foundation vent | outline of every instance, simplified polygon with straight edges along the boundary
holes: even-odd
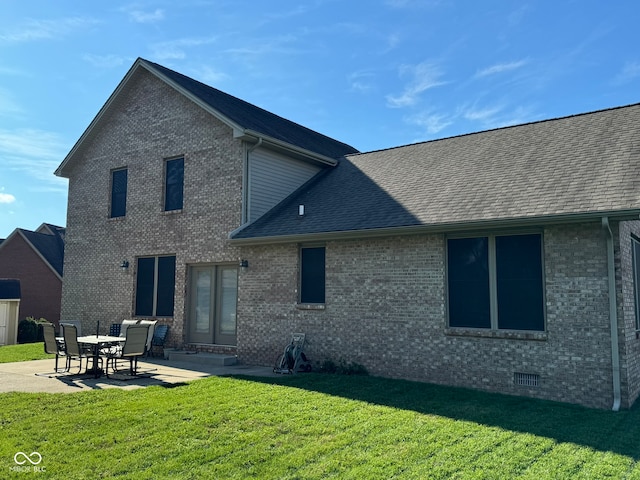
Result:
[[[538,374],[524,373],[514,372],[514,383],[515,385],[531,387],[538,387],[540,384],[540,377]]]

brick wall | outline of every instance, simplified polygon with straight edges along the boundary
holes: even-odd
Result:
[[[60,318],[62,281],[44,262],[18,233],[5,241],[0,256],[0,278],[16,278],[20,280],[22,298],[20,303],[19,314],[19,320],[29,317],[44,318],[56,325]]]
[[[306,351],[314,364],[326,360],[354,362],[364,365],[372,374],[398,377],[582,404],[600,408],[610,408],[612,399],[611,356],[609,328],[606,240],[599,223],[567,226],[551,226],[544,229],[544,246],[546,313],[547,329],[543,333],[482,332],[447,328],[445,280],[445,235],[426,235],[326,243],[326,304],[323,310],[304,310],[296,306],[298,274],[298,247],[294,245],[247,247],[244,256],[249,259],[250,268],[240,276],[238,351],[241,361],[271,365],[295,331],[306,332],[309,342]],[[514,372],[539,375],[539,387],[514,385]]]
[[[621,359],[621,388],[623,392],[623,407],[629,407],[640,395],[640,339],[636,331],[635,295],[633,274],[631,240],[632,235],[640,240],[640,221],[620,222],[619,229],[613,230],[618,233],[618,240],[616,244],[616,268],[618,287],[619,346]]]
[[[363,364],[371,373],[609,408],[612,400],[611,357],[609,326],[606,238],[599,223],[548,227],[543,230],[547,331],[538,333],[476,331],[447,328],[445,277],[445,236],[437,234],[326,243],[326,304],[320,310],[297,306],[298,272],[298,245],[292,244],[236,248],[228,246],[227,234],[241,224],[243,144],[234,138],[230,129],[141,68],[77,154],[70,176],[62,319],[81,319],[85,328],[93,329],[98,320],[104,326],[133,316],[135,260],[138,256],[176,254],[175,318],[158,320],[171,325],[169,346],[184,344],[185,308],[189,264],[235,262],[241,257],[249,260],[249,268],[239,272],[237,351],[242,363],[272,365],[295,331],[308,334],[307,354],[316,365],[327,359]],[[620,309],[625,405],[631,403],[640,392],[638,343],[630,338],[628,250],[625,240],[617,250],[619,298],[625,301]],[[185,157],[185,206],[180,212],[162,213],[164,159],[180,155]],[[126,217],[109,219],[110,170],[129,168]],[[514,385],[514,372],[539,375],[539,387]],[[119,266],[123,259],[131,262],[128,272],[122,272]]]
[[[136,256],[175,254],[177,263],[174,319],[159,318],[159,322],[171,325],[168,345],[183,345],[183,334],[187,268],[189,263],[238,261],[237,249],[227,246],[227,234],[241,224],[242,171],[244,150],[241,142],[234,139],[229,128],[143,69],[139,69],[89,138],[77,154],[70,175],[62,313],[63,319],[79,319],[91,332],[99,320],[105,332],[109,324],[133,317]],[[184,154],[184,209],[176,212],[163,212],[164,159]],[[124,218],[109,219],[111,170],[128,167],[127,211]],[[126,259],[130,264],[128,271],[122,272],[119,265]]]

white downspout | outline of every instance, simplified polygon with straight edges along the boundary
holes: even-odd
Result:
[[[602,217],[602,226],[607,236],[607,250],[608,276],[610,329],[612,364],[613,396],[613,400],[612,411],[618,411],[621,403],[620,357],[619,359],[618,333],[617,300],[615,278],[615,264],[613,238],[613,234],[610,227],[608,216]]]

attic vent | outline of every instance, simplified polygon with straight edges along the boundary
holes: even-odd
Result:
[[[531,387],[539,387],[540,376],[537,374],[524,373],[514,372],[514,384],[517,385]]]

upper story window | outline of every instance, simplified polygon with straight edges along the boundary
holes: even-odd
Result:
[[[111,171],[111,191],[110,214],[111,218],[121,217],[125,216],[126,212],[128,169],[126,168]]]
[[[300,252],[300,303],[305,304],[325,304],[325,247],[301,247]]]
[[[469,238],[449,238],[447,244],[448,313],[450,327],[544,331],[544,305],[542,251],[542,236],[537,234],[499,236],[495,235]]]
[[[168,211],[179,210],[183,208],[184,173],[184,158],[179,158],[173,159],[165,161],[165,186],[164,211]]]

